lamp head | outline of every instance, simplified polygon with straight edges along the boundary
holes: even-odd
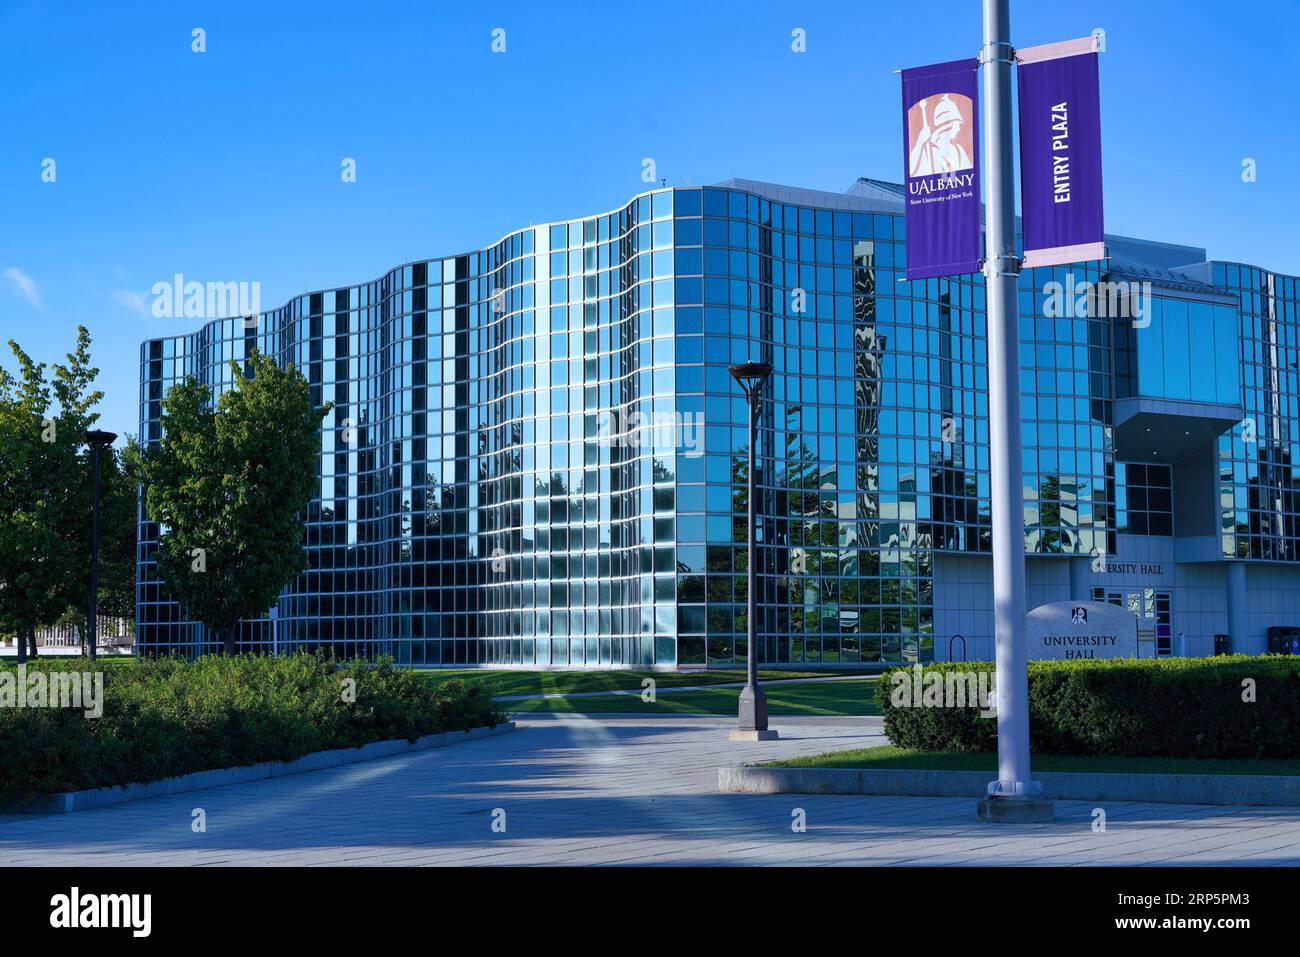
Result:
[[[761,386],[766,379],[771,375],[773,370],[771,364],[762,362],[751,362],[729,366],[729,374],[736,379],[747,393]]]
[[[106,446],[110,445],[116,440],[117,436],[115,433],[99,430],[88,430],[83,435],[83,440],[92,445],[97,445]]]

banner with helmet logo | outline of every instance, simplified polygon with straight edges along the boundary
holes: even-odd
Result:
[[[981,261],[981,218],[979,144],[978,58],[971,58],[902,71],[905,190],[904,202],[907,237],[907,280],[977,272]]]
[[[1029,268],[1104,258],[1098,40],[1095,36],[1017,50],[1023,246],[1023,267]]]

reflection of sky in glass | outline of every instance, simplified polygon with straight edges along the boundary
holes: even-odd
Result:
[[[1138,376],[1134,394],[1151,397],[1233,404],[1240,403],[1239,335],[1236,310],[1229,305],[1156,295],[1150,302],[1150,323],[1134,329]]]
[[[1212,280],[1240,297],[1240,374],[1242,403],[1247,413],[1243,422],[1218,440],[1221,543],[1224,556],[1295,561],[1300,543],[1300,496],[1296,493],[1297,467],[1300,462],[1300,322],[1300,292],[1296,278],[1268,273],[1252,267],[1228,263],[1214,263]]]
[[[927,660],[932,656],[934,552],[987,552],[989,545],[987,387],[983,286],[979,275],[903,283],[902,218],[869,211],[786,205],[741,190],[685,189],[650,193],[605,216],[516,232],[482,252],[401,267],[375,283],[296,299],[247,330],[235,319],[211,324],[190,336],[146,342],[142,356],[142,432],[156,440],[162,391],[180,376],[194,374],[220,388],[230,381],[224,365],[255,345],[305,370],[320,399],[338,403],[322,435],[321,492],[307,519],[310,565],[279,602],[276,623],[246,622],[242,638],[262,648],[333,647],[343,653],[388,653],[411,663],[630,666],[736,663],[745,658],[747,410],[726,366],[759,359],[775,366],[761,411],[758,468],[762,660],[821,664]],[[1242,432],[1222,441],[1225,551],[1275,554],[1278,523],[1294,522],[1288,483],[1297,435],[1294,298],[1271,306],[1251,290],[1246,390],[1242,390],[1235,307],[1161,293],[1143,329],[1088,315],[1048,315],[1042,290],[1052,281],[1096,282],[1099,263],[1025,271],[1020,280],[1026,550],[1069,555],[1115,554],[1115,527],[1165,529],[1164,497],[1159,475],[1128,486],[1112,452],[1113,397],[1135,394],[1246,403],[1262,441],[1249,447]],[[163,594],[143,563],[141,642],[165,649],[198,638]],[[611,416],[617,421],[691,423],[676,433],[637,427],[610,437]],[[1260,274],[1219,266],[1216,284],[1256,283]]]

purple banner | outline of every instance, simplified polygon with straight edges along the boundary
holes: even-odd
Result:
[[[978,59],[972,58],[902,71],[907,268],[905,277],[909,280],[976,272],[981,260],[981,217],[979,163]]]
[[[1021,161],[1024,268],[1104,258],[1104,248],[1098,58],[1092,37],[1018,51],[1020,157]]]

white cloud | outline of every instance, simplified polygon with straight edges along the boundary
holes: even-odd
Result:
[[[41,309],[42,303],[39,288],[35,280],[18,268],[12,266],[4,269],[4,277],[13,283],[27,300],[34,306]]]
[[[117,288],[110,291],[115,302],[127,309],[145,316],[150,315],[146,294],[128,289]]]

